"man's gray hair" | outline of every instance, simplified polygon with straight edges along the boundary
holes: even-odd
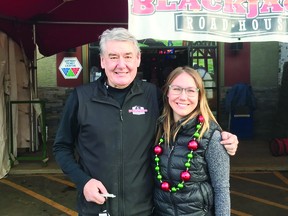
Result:
[[[137,39],[126,29],[124,28],[111,28],[113,29],[108,29],[103,32],[102,35],[99,36],[100,42],[99,41],[100,51],[100,55],[103,55],[106,50],[106,44],[107,42],[112,40],[119,41],[128,41],[132,42],[135,46],[135,48],[140,54],[140,50]]]

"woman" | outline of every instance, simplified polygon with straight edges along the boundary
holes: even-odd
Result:
[[[224,147],[220,144],[221,136],[221,129],[213,115],[208,105],[202,80],[197,71],[189,67],[178,67],[170,73],[166,83],[163,87],[164,97],[164,108],[159,120],[159,124],[154,151],[154,159],[155,177],[156,185],[154,194],[155,208],[155,215],[171,215],[175,216],[186,215],[230,215],[229,175],[230,167],[229,157]]]

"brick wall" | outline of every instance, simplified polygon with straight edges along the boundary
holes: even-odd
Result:
[[[52,143],[55,137],[58,126],[64,105],[67,98],[72,89],[71,88],[51,87],[39,87],[38,90],[38,95],[40,99],[41,100],[45,102],[46,120],[46,124],[48,127],[48,143]]]

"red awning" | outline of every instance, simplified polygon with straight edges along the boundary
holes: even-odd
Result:
[[[32,59],[34,54],[35,47],[33,37],[35,32],[35,41],[39,48],[40,53],[45,56],[49,56],[78,46],[92,42],[97,41],[99,36],[105,29],[118,26],[128,27],[128,0],[107,0],[103,1],[91,0],[27,0],[23,1],[15,0],[0,0],[0,31],[4,32],[17,42],[24,50],[28,58]]]

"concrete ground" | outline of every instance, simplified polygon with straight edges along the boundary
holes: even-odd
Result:
[[[257,139],[255,140],[240,140],[237,152],[235,156],[231,157],[231,172],[240,171],[288,171],[288,155],[284,156],[280,156],[276,157],[271,154],[269,147],[269,140],[261,140]]]

